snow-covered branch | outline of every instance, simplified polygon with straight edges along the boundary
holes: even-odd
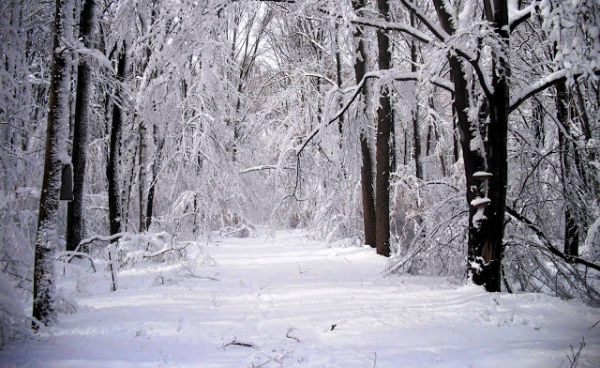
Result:
[[[258,166],[250,167],[239,171],[240,174],[244,174],[257,171],[270,170],[274,170],[278,169],[278,166],[274,165],[260,165]]]
[[[572,70],[562,69],[550,74],[544,77],[522,89],[519,93],[516,93],[513,99],[510,104],[510,110],[511,112],[518,108],[521,104],[534,95],[544,90],[569,77],[576,78],[583,74],[581,73],[573,73]]]
[[[512,217],[526,225],[529,229],[533,231],[536,235],[544,244],[544,245],[551,253],[560,258],[564,261],[571,264],[579,264],[597,271],[600,271],[600,265],[587,261],[579,257],[575,256],[568,255],[562,252],[554,246],[541,230],[530,220],[524,216],[508,206],[506,206],[506,212]]]
[[[398,81],[417,81],[421,80],[421,74],[417,72],[400,72],[392,69],[390,70],[379,70],[366,73],[361,81],[355,86],[348,89],[352,93],[349,99],[336,113],[332,118],[324,122],[315,128],[307,137],[296,149],[296,155],[300,155],[310,141],[324,128],[328,126],[340,118],[349,108],[360,93],[365,84],[368,79],[375,78],[388,79]],[[440,77],[433,77],[428,80],[431,83],[450,92],[453,92],[453,86],[451,82]]]
[[[396,22],[390,22],[379,19],[360,17],[355,16],[352,20],[352,23],[369,26],[381,29],[398,31],[412,36],[425,43],[430,43],[434,41],[433,39],[423,32],[415,28],[405,24]],[[478,58],[470,52],[456,45],[450,45],[450,48],[460,57],[469,63],[473,68],[478,78],[480,84],[485,93],[489,98],[492,94],[491,83],[483,71],[482,67],[479,63]],[[447,43],[451,40],[451,36],[432,20],[427,17],[412,1],[402,0],[402,3],[419,18],[428,29],[442,42]]]
[[[385,21],[386,20],[363,17],[354,16],[351,21],[356,24],[363,25],[386,30],[391,30],[400,32],[408,34],[425,43],[431,43],[433,40],[425,33],[419,30],[418,29],[402,23]]]
[[[415,15],[418,19],[422,21],[425,26],[441,41],[443,42],[447,41],[450,37],[447,32],[442,29],[437,23],[427,17],[421,9],[416,5],[414,1],[410,0],[401,0],[404,6]]]
[[[539,4],[537,0],[522,9],[512,8],[509,9],[510,14],[509,15],[509,27],[511,32],[522,23],[529,19]],[[509,1],[509,6],[511,3]]]

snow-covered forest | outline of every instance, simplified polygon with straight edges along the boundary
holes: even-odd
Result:
[[[16,366],[357,367],[433,366],[596,366],[600,361],[600,55],[600,2],[592,0],[4,0],[0,1],[0,365]]]

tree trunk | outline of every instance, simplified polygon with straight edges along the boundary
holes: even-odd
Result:
[[[417,88],[415,87],[414,91],[415,97],[414,105],[411,112],[413,135],[413,152],[415,163],[415,174],[418,179],[423,179],[423,165],[421,143],[421,138],[419,128],[419,112]],[[410,48],[411,60],[411,72],[417,72],[417,63],[418,61],[416,41],[412,39]],[[410,22],[411,26],[416,27],[415,15],[411,13],[410,18]]]
[[[123,46],[118,58],[117,77],[118,84],[115,91],[112,116],[112,122],[109,157],[107,167],[108,193],[109,216],[110,232],[111,235],[121,232],[121,220],[122,215],[120,181],[120,152],[122,133],[123,128],[122,123],[123,114],[122,107],[124,100],[122,92],[122,84],[125,80],[127,67],[127,46],[123,42]]]
[[[64,47],[62,40],[71,38],[69,34],[72,30],[72,2],[68,0],[57,0],[55,4],[53,49],[50,87],[49,92],[47,130],[44,170],[38,217],[37,233],[35,241],[35,260],[33,284],[33,328],[38,329],[35,319],[45,325],[52,324],[56,319],[55,302],[55,270],[54,265],[56,252],[58,245],[57,225],[62,166],[67,163],[63,161],[66,155],[69,113],[70,77],[71,54]]]
[[[154,196],[154,189],[153,184],[148,184],[148,173],[150,165],[149,160],[149,151],[148,122],[143,118],[139,123],[139,142],[138,151],[139,179],[138,186],[139,216],[138,231],[141,232],[147,231],[151,221],[148,217],[148,213],[152,216],[152,203]],[[138,99],[140,98],[140,94],[144,92],[158,73],[154,67],[150,68],[150,63],[153,52],[153,41],[150,37],[141,62],[142,80],[138,93]],[[147,28],[144,31],[146,35],[150,35],[153,30],[156,18],[156,13],[157,1],[153,0],[152,3],[150,17]],[[139,99],[136,103],[136,116],[139,105]],[[157,129],[154,125],[153,132]],[[153,174],[151,180],[155,179]]]
[[[363,102],[363,107],[362,116],[365,121],[361,129],[360,138],[362,164],[361,167],[361,184],[363,211],[363,219],[365,239],[365,244],[374,247],[376,246],[375,209],[373,181],[373,167],[371,157],[371,150],[365,122],[368,124],[368,115],[366,102],[368,98],[368,90],[365,85],[362,90]],[[354,64],[355,79],[357,84],[362,80],[366,72],[367,58],[362,30],[357,28],[353,36],[358,41],[356,50],[356,54]],[[352,4],[355,12],[359,12],[365,5],[365,0],[353,0]]]
[[[566,255],[579,256],[579,230],[578,225],[574,218],[570,208],[570,190],[572,186],[572,176],[577,174],[572,172],[570,168],[569,157],[574,154],[572,144],[562,131],[565,129],[566,133],[570,133],[569,125],[570,125],[568,108],[569,102],[569,98],[566,83],[564,80],[557,83],[555,87],[556,91],[556,101],[557,119],[562,126],[558,128],[560,168],[564,205],[564,217],[565,221],[564,236],[564,252]]]
[[[341,90],[342,86],[342,65],[340,52],[339,43],[338,39],[339,35],[338,25],[336,23],[335,30],[335,51],[336,73],[336,82],[339,89]],[[343,130],[344,120],[344,115],[342,114],[338,120],[338,127],[339,137],[338,144],[341,154],[343,147],[343,142],[344,134]],[[344,104],[342,96],[339,96],[339,109],[343,108]],[[344,164],[342,161],[341,168],[345,178],[345,171]],[[343,159],[343,155],[340,155],[342,159]]]
[[[389,242],[390,232],[389,205],[390,152],[390,146],[391,130],[394,123],[393,118],[390,96],[388,87],[383,87],[380,92],[379,105],[377,112],[376,166],[376,200],[375,204],[376,216],[376,246],[378,254],[388,257],[390,254],[390,246]],[[378,59],[379,70],[385,70],[390,68],[391,60],[391,54],[389,50],[389,38],[386,31],[379,29],[377,31],[378,49],[379,52]],[[377,4],[379,12],[384,18],[388,19],[389,9],[389,5],[387,0],[377,0]]]
[[[508,55],[502,56],[492,53],[492,95],[489,104],[489,121],[487,133],[486,155],[488,171],[491,175],[487,181],[487,196],[490,202],[485,206],[479,227],[475,226],[475,242],[469,244],[472,269],[473,280],[476,284],[484,286],[487,291],[496,292],[501,291],[501,265],[504,248],[503,240],[507,179],[507,138],[509,107],[509,88],[508,79],[511,73]],[[503,44],[503,50],[509,50],[509,43],[508,8],[506,0],[493,0],[493,18],[489,19],[498,38]]]
[[[503,73],[493,72],[491,101],[487,101],[489,118],[489,125],[484,120],[485,114],[480,114],[479,121],[469,121],[466,111],[469,107],[469,93],[464,71],[458,57],[448,54],[451,78],[454,84],[454,96],[453,109],[456,116],[465,169],[467,193],[466,194],[469,205],[468,270],[474,283],[485,287],[487,291],[500,291],[501,283],[501,261],[503,250],[504,213],[505,209],[507,174],[507,151],[506,146],[509,104],[508,77],[511,73],[507,59],[493,55],[493,70],[503,70]],[[493,7],[495,11],[488,20],[493,24],[495,31],[508,49],[508,13],[506,1],[496,0]],[[453,35],[454,31],[449,13],[445,9],[442,0],[433,0],[441,26],[448,33]],[[481,126],[487,126],[487,134],[483,138]]]
[[[145,229],[148,230],[152,222],[154,198],[155,192],[156,183],[158,175],[157,167],[164,142],[164,137],[159,143],[158,134],[158,128],[155,124],[153,127],[153,138],[156,149],[153,162],[151,171],[152,175],[150,185],[148,191],[146,212],[145,221]]]
[[[86,56],[80,56],[77,73],[77,82],[76,101],[74,119],[73,146],[72,159],[74,179],[73,192],[73,200],[68,203],[67,216],[66,251],[74,251],[85,236],[85,212],[83,207],[84,195],[84,184],[87,154],[88,128],[90,122],[91,74],[91,67]],[[95,27],[95,0],[86,0],[81,11],[79,36],[86,48],[92,48],[91,38]]]
[[[148,140],[148,130],[146,121],[140,121],[139,126],[139,142],[138,151],[139,173],[138,193],[139,205],[139,220],[138,231],[143,232],[147,230],[147,203],[148,205],[147,199],[150,194],[146,188],[149,188],[148,181],[148,165],[149,167],[148,158],[149,151]]]

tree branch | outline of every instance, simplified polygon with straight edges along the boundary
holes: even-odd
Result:
[[[329,120],[316,127],[299,146],[296,150],[296,155],[300,155],[310,141],[324,128],[328,126],[337,120],[346,112],[357,97],[359,95],[367,80],[373,78],[384,78],[388,77],[396,81],[419,81],[421,74],[416,72],[406,72],[398,73],[393,70],[378,70],[365,73],[361,81],[354,87],[349,89],[352,93],[350,98],[346,104]],[[452,93],[454,90],[451,82],[439,77],[433,77],[429,79],[429,82]]]
[[[450,36],[446,31],[439,27],[422,12],[420,8],[417,7],[413,0],[401,0],[402,4],[412,12],[415,16],[421,20],[424,25],[442,42],[446,42]]]
[[[358,17],[352,20],[353,23],[369,26],[381,29],[398,31],[408,34],[425,43],[430,43],[434,41],[426,34],[413,27],[404,24],[375,19],[360,18]],[[467,51],[455,45],[450,45],[450,49],[454,51],[459,56],[470,64],[478,77],[479,83],[489,100],[492,98],[492,89],[489,82],[484,73],[476,57],[472,55]],[[446,43],[450,40],[451,36],[448,32],[438,26],[430,19],[426,17],[423,13],[412,1],[406,0],[401,0],[402,3],[421,20],[426,27],[441,41]]]
[[[517,94],[515,98],[510,104],[509,111],[511,112],[518,108],[525,101],[536,94],[570,77],[577,80],[583,73],[581,72],[572,74],[568,69],[561,69],[546,76],[524,88]],[[594,69],[594,74],[598,77],[600,74],[600,70]]]
[[[567,255],[562,252],[555,247],[547,238],[543,232],[531,221],[524,216],[518,213],[513,209],[506,205],[505,211],[511,216],[521,222],[525,224],[529,229],[533,231],[544,244],[549,251],[560,258],[564,261],[570,264],[579,264],[595,270],[600,272],[600,265],[595,264],[585,260],[579,257]]]
[[[538,1],[536,0],[523,9],[515,11],[515,14],[511,14],[509,21],[509,26],[510,32],[514,31],[520,24],[526,21],[531,18],[533,12],[538,6]]]
[[[377,19],[361,17],[355,17],[351,21],[352,23],[360,25],[368,26],[380,29],[397,31],[399,32],[408,34],[425,43],[431,43],[432,39],[428,35],[421,31],[413,27],[404,24]]]

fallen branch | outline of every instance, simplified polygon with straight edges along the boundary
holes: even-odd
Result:
[[[300,339],[294,336],[291,336],[290,333],[296,329],[294,328],[289,328],[285,336],[290,339],[292,339],[299,343],[300,341]]]
[[[214,277],[208,276],[199,276],[191,274],[186,274],[182,276],[197,278],[200,279],[206,279],[214,281],[220,281],[220,279]]]
[[[143,258],[152,258],[160,256],[165,253],[172,251],[180,251],[186,249],[189,244],[189,243],[179,248],[166,248],[156,252],[152,253],[145,254],[144,253]]]
[[[236,340],[236,338],[235,337],[232,341],[224,345],[223,347],[224,351],[228,346],[240,346],[245,347],[256,348],[256,346],[250,343],[240,342]]]

